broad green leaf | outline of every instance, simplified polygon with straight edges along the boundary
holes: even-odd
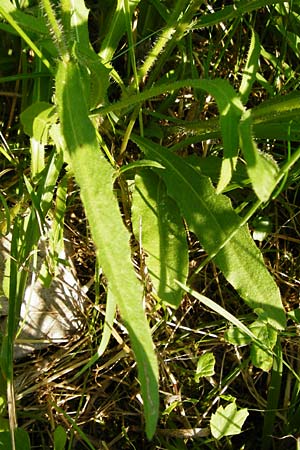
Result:
[[[122,221],[117,200],[113,191],[114,170],[99,149],[95,129],[88,116],[88,75],[86,70],[74,61],[59,61],[56,79],[56,98],[60,120],[62,136],[65,142],[64,149],[71,164],[76,181],[80,188],[80,193],[97,250],[98,259],[108,280],[108,285],[120,309],[121,315],[128,330],[137,362],[139,379],[143,398],[146,422],[146,432],[149,439],[154,435],[158,414],[158,368],[149,326],[142,306],[142,288],[136,277],[132,263],[129,242],[129,235]]]
[[[66,443],[67,441],[67,435],[65,429],[61,426],[59,426],[55,429],[54,434],[54,450],[65,450]]]
[[[224,153],[221,169],[219,182],[216,190],[218,194],[223,191],[230,182],[237,163],[238,149],[238,135],[237,131],[239,122],[243,111],[243,106],[234,89],[226,80],[217,80],[212,81],[208,89],[216,99],[220,116],[219,120],[220,124]]]
[[[135,136],[131,138],[149,158],[156,160],[166,168],[158,172],[166,184],[168,193],[177,203],[189,227],[197,236],[205,249],[222,271],[227,279],[242,297],[254,310],[258,308],[266,312],[269,323],[277,329],[283,329],[286,323],[285,314],[282,304],[279,290],[275,282],[267,270],[260,251],[255,244],[246,226],[240,226],[240,217],[234,212],[229,198],[223,195],[217,195],[209,179],[201,174],[177,155],[173,154],[163,147],[144,138]]]
[[[224,339],[229,343],[238,346],[244,346],[249,344],[252,342],[252,338],[237,327],[233,326],[230,326],[226,331],[224,334]]]
[[[276,186],[277,181],[278,167],[272,157],[259,152],[252,136],[252,125],[251,110],[245,112],[241,120],[239,127],[240,138],[242,150],[247,164],[247,169],[249,177],[251,180],[253,188],[258,198],[263,202],[268,200],[273,191]]]
[[[7,431],[9,432],[10,429],[9,420],[8,418],[0,417],[0,433]]]
[[[249,329],[255,337],[254,340],[240,329],[232,326],[225,332],[224,337],[226,341],[234,345],[241,346],[251,344],[250,354],[253,365],[265,371],[269,371],[272,367],[273,363],[273,350],[277,340],[277,333],[275,329],[263,321],[258,320],[249,325]]]
[[[49,143],[49,129],[57,120],[57,115],[55,107],[46,102],[38,102],[34,103],[21,113],[20,117],[24,128],[24,132],[30,136],[31,168],[31,177],[34,181],[37,179],[45,167],[45,145]]]
[[[1,0],[1,6],[5,12],[11,16],[16,22],[19,26],[31,32],[40,37],[42,35],[49,36],[49,31],[45,17],[41,14],[38,18],[31,14],[27,14],[24,12],[13,3],[9,0]]]
[[[182,290],[174,280],[185,282],[188,274],[188,252],[185,229],[179,210],[173,199],[168,196],[164,182],[152,171],[143,170],[140,176],[136,174],[135,181],[135,189],[133,195],[133,200],[132,217],[133,229],[136,239],[139,240],[146,256],[146,262],[153,285],[159,297],[165,302],[177,308],[182,300]]]
[[[31,105],[25,110],[22,112],[20,116],[24,131],[27,135],[39,142],[46,144],[48,143],[48,135],[47,131],[51,124],[55,123],[57,119],[57,115],[55,112],[55,107],[46,102],[36,102]]]
[[[61,12],[64,30],[70,30],[66,34],[72,36],[68,38],[69,53],[74,52],[78,61],[87,67],[90,73],[90,84],[89,107],[94,108],[105,103],[106,94],[109,84],[109,76],[110,70],[102,62],[100,57],[94,51],[90,43],[88,24],[89,9],[86,8],[84,0],[78,0],[75,2],[62,2],[61,7],[62,11]],[[76,45],[73,44],[75,40]]]
[[[210,177],[213,183],[217,183],[221,168],[222,161],[219,157],[215,156],[200,157],[196,155],[190,155],[184,158],[188,163],[199,170],[205,176]],[[234,189],[238,187],[244,187],[250,183],[247,173],[245,164],[238,160],[236,167],[231,180],[231,184],[227,186],[226,191]]]
[[[214,368],[215,366],[215,358],[213,353],[211,352],[206,352],[200,356],[198,360],[197,365],[195,376],[195,380],[198,384],[200,378],[213,376],[215,372]]]
[[[276,330],[265,323],[260,321],[256,321],[249,327],[254,334],[261,343],[269,349],[273,350],[277,340],[277,334]],[[269,371],[272,367],[273,363],[273,357],[271,353],[267,351],[265,351],[262,347],[257,345],[254,341],[251,346],[250,354],[253,365],[265,371]]]
[[[30,440],[28,434],[25,430],[21,428],[17,428],[14,432],[15,436],[15,447],[14,449],[12,445],[11,432],[9,431],[0,432],[0,450],[31,450]]]
[[[224,191],[228,186],[231,180],[237,165],[237,156],[230,158],[223,158],[221,164],[220,176],[216,190],[217,193],[220,193]]]
[[[210,424],[212,434],[215,439],[220,439],[225,436],[228,436],[240,434],[243,426],[246,419],[249,414],[247,408],[243,408],[238,410],[235,402],[228,404],[224,409],[223,406],[218,407],[216,413],[212,414]]]

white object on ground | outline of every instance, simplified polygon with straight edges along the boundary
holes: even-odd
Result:
[[[52,280],[49,287],[45,287],[37,275],[29,273],[28,282],[21,308],[19,327],[19,332],[15,341],[14,354],[14,358],[19,359],[26,356],[37,349],[45,348],[52,344],[58,344],[66,341],[69,336],[79,331],[83,323],[83,315],[84,305],[87,299],[76,276],[69,256],[65,254],[68,250],[64,250],[63,254],[59,255],[59,260],[67,263],[59,262],[56,269],[56,275]],[[3,283],[5,263],[9,257],[10,244],[9,236],[0,238],[0,287]],[[5,330],[5,324],[8,311],[8,300],[3,294],[0,298],[0,329]],[[38,248],[38,270],[40,270],[45,256],[43,240],[41,238]]]

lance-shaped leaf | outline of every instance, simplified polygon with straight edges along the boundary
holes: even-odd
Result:
[[[117,200],[114,195],[113,186],[114,170],[99,150],[95,130],[88,116],[88,72],[75,61],[59,61],[56,79],[56,98],[61,127],[61,132],[65,143],[64,148],[78,184],[82,200],[91,229],[91,233],[97,248],[99,261],[108,280],[109,288],[118,305],[125,324],[128,330],[137,362],[139,379],[143,398],[146,422],[146,431],[149,438],[153,436],[155,430],[158,414],[158,369],[149,326],[142,305],[142,288],[136,277],[131,260],[131,254],[129,244],[129,235],[122,221]]]
[[[242,297],[254,310],[258,308],[266,312],[268,323],[278,329],[284,329],[286,321],[278,287],[266,268],[261,253],[255,244],[246,226],[240,226],[240,218],[233,209],[229,198],[223,195],[217,195],[209,178],[204,176],[178,156],[170,152],[163,147],[144,138],[135,136],[131,137],[148,157],[157,161],[166,168],[159,172],[166,184],[169,195],[173,197],[179,206],[182,214],[191,230],[196,234],[208,254],[214,256],[214,260],[225,276]]]
[[[244,68],[243,73],[242,79],[239,91],[241,100],[244,105],[248,100],[249,94],[250,96],[252,86],[256,80],[256,74],[259,69],[259,59],[261,46],[260,45],[259,38],[256,32],[252,29],[250,44],[246,63]]]
[[[275,160],[271,159],[272,157],[262,153],[260,153],[252,136],[252,124],[251,111],[249,110],[243,114],[239,127],[241,145],[245,159],[247,163],[247,171],[254,190],[256,194],[261,201],[267,201],[269,198],[276,185],[278,170]]]
[[[164,182],[154,172],[147,170],[142,170],[140,176],[135,176],[135,190],[133,194],[133,199],[132,218],[134,234],[139,241],[146,255],[146,262],[153,285],[159,297],[165,302],[175,307],[178,307],[182,298],[182,290],[175,281],[176,279],[185,283],[188,273],[188,251],[185,231],[179,208],[172,198],[168,196]]]

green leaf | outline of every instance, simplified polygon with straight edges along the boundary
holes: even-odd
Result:
[[[300,323],[300,309],[297,308],[289,312],[288,313],[288,317],[295,322],[295,324],[299,325]]]
[[[222,159],[221,167],[220,176],[216,190],[217,193],[220,193],[224,191],[230,182],[236,168],[237,162],[237,156],[230,158],[226,158],[226,157]]]
[[[90,41],[88,23],[89,9],[86,8],[84,0],[78,0],[75,2],[62,2],[62,17],[64,28],[64,30],[69,30],[69,41],[70,53],[74,53],[76,58],[80,63],[88,68],[90,75],[90,83],[89,87],[90,91],[88,104],[90,108],[94,108],[105,103],[106,94],[109,84],[109,79],[110,69],[103,64],[101,58],[96,54],[91,45]],[[77,45],[74,45],[74,39]]]
[[[256,338],[252,331],[237,318],[221,306],[207,297],[186,286],[179,282],[177,283],[188,293],[193,296],[205,305],[223,317],[238,328],[241,332],[248,336],[255,342]]]
[[[36,102],[31,105],[25,110],[21,113],[20,117],[24,128],[24,132],[29,136],[39,142],[46,144],[48,143],[48,135],[47,131],[50,125],[56,122],[57,118],[55,107],[46,102]]]
[[[198,360],[197,365],[195,376],[195,380],[198,384],[200,378],[213,376],[215,372],[214,368],[215,366],[215,358],[213,353],[211,352],[207,352],[203,354],[202,354]]]
[[[229,198],[223,195],[217,195],[209,179],[201,174],[183,159],[160,146],[144,138],[135,136],[131,139],[140,147],[147,157],[157,161],[166,168],[158,172],[166,184],[168,193],[177,203],[189,227],[198,237],[205,250],[213,257],[215,262],[222,271],[227,279],[252,309],[260,308],[266,312],[268,323],[278,329],[284,329],[286,321],[285,314],[278,287],[265,266],[261,253],[255,244],[246,226],[240,226],[240,218],[233,209]]]
[[[215,156],[200,157],[196,155],[190,155],[184,158],[188,163],[199,170],[204,175],[210,178],[213,183],[217,183],[221,169],[222,161],[219,157]],[[231,180],[231,185],[227,186],[227,190],[231,190],[238,187],[244,187],[250,183],[247,173],[245,164],[238,160],[236,167]]]
[[[124,13],[123,4],[123,0],[117,0],[116,8],[114,13],[111,17],[111,20],[105,25],[106,31],[105,39],[103,40],[99,54],[104,63],[110,62],[113,56],[122,37],[126,31],[126,18]],[[140,0],[128,0],[130,12],[132,15]]]
[[[160,169],[164,169],[164,167],[160,164],[152,160],[147,161],[149,160],[141,159],[143,160],[140,160],[130,163],[119,168],[118,172],[116,174],[117,177],[118,175],[134,169],[138,169],[148,167],[155,167]]]
[[[212,434],[215,439],[220,439],[225,436],[228,436],[240,434],[243,426],[246,419],[249,414],[247,408],[245,408],[238,410],[235,402],[228,404],[224,409],[222,405],[217,409],[216,413],[212,414],[210,424]]]
[[[81,376],[84,372],[97,362],[99,358],[103,355],[107,347],[112,333],[113,327],[113,323],[115,318],[116,310],[116,303],[115,299],[112,294],[111,290],[109,289],[107,294],[106,305],[105,318],[101,340],[96,352],[76,375],[73,379],[76,379]]]
[[[272,232],[272,223],[269,217],[267,216],[260,216],[255,219],[252,224],[253,230],[253,239],[258,241],[261,242]]]
[[[255,337],[254,340],[240,329],[232,326],[225,332],[224,337],[226,341],[234,345],[241,346],[251,344],[250,356],[253,365],[265,371],[269,371],[272,367],[273,363],[273,356],[272,352],[277,340],[277,333],[275,329],[263,321],[257,320],[250,325],[249,329]]]
[[[267,324],[263,322],[258,320],[253,323],[249,327],[254,334],[261,343],[269,349],[273,350],[277,340],[277,332],[271,327]],[[261,346],[259,346],[256,342],[252,342],[250,354],[253,365],[265,371],[269,371],[272,367],[273,363],[273,357],[271,353],[267,351]]]
[[[135,181],[135,189],[133,195],[132,222],[135,236],[139,241],[146,255],[146,263],[153,284],[158,296],[165,302],[174,307],[178,307],[182,298],[182,290],[174,280],[185,282],[188,274],[188,252],[185,229],[179,210],[174,200],[167,195],[165,184],[154,172],[143,170],[140,176],[136,174]]]
[[[11,436],[11,432],[9,431],[0,432],[0,450],[31,450],[31,447],[28,433],[23,429],[22,428],[18,428],[14,430],[15,436],[15,448],[13,449],[12,447]]]
[[[136,277],[131,260],[131,253],[129,243],[129,234],[122,221],[117,200],[113,191],[114,170],[99,149],[95,129],[88,116],[88,73],[74,61],[61,61],[58,65],[58,70],[56,78],[56,96],[65,151],[72,167],[91,229],[91,233],[97,248],[98,259],[108,280],[108,286],[118,304],[124,322],[129,332],[131,342],[137,363],[139,380],[140,381],[146,421],[146,431],[148,438],[152,437],[155,431],[158,414],[158,371],[157,360],[154,352],[150,329],[142,306],[142,288]]]
[[[16,22],[19,26],[28,31],[34,33],[39,37],[42,35],[49,36],[49,30],[47,26],[46,20],[43,15],[39,15],[39,17],[36,17],[32,14],[27,14],[23,12],[21,8],[19,8],[9,0],[1,0],[1,6],[5,12],[11,16]]]
[[[59,426],[55,429],[54,434],[54,450],[64,450],[67,440],[67,435],[65,429],[61,426]]]
[[[248,335],[242,332],[239,328],[232,326],[230,326],[226,331],[224,334],[224,339],[229,343],[233,345],[240,346],[244,346],[249,344],[252,342],[252,338]]]
[[[257,34],[254,30],[250,30],[252,31],[250,45],[246,63],[244,68],[243,73],[242,79],[239,91],[241,100],[243,104],[246,104],[252,88],[253,83],[256,81],[256,74],[259,68],[260,45],[259,38]]]
[[[9,420],[8,418],[0,417],[0,433],[5,432],[10,430]],[[1,445],[0,447],[1,449]]]
[[[275,162],[271,157],[259,152],[259,151],[252,137],[252,124],[251,111],[249,110],[244,113],[239,126],[239,130],[242,150],[247,164],[247,171],[252,183],[253,188],[258,198],[264,202],[268,200],[273,191],[276,186],[277,180],[278,168]]]

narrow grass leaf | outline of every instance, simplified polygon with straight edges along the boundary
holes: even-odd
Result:
[[[88,101],[86,96],[88,91],[88,75],[85,69],[75,61],[61,62],[58,66],[58,70],[56,78],[56,95],[61,125],[61,130],[65,143],[65,151],[70,162],[78,184],[93,238],[97,248],[99,261],[108,280],[109,288],[117,302],[122,316],[130,336],[138,367],[138,373],[144,405],[147,437],[151,438],[154,433],[158,416],[158,369],[149,326],[142,305],[142,291],[141,286],[136,277],[131,260],[131,254],[129,244],[129,234],[125,228],[121,218],[117,200],[113,192],[113,182],[114,170],[99,150],[97,141],[96,132],[88,116]]]
[[[190,294],[212,310],[223,317],[238,328],[241,332],[248,336],[249,336],[250,340],[256,340],[256,337],[253,332],[238,319],[233,315],[226,310],[224,308],[207,297],[199,293],[192,289],[177,281],[178,283],[186,292]]]
[[[94,354],[84,366],[76,375],[73,379],[74,380],[81,376],[84,372],[94,365],[98,360],[104,353],[107,347],[112,333],[113,325],[114,320],[116,312],[116,305],[117,307],[116,301],[110,289],[109,288],[107,295],[106,305],[105,318],[101,340],[96,353]]]
[[[216,263],[229,281],[241,296],[254,310],[258,308],[266,312],[269,323],[278,329],[284,329],[286,321],[285,315],[278,287],[266,268],[261,253],[255,244],[246,226],[240,226],[240,218],[233,209],[229,198],[223,195],[217,195],[209,179],[201,174],[183,159],[167,150],[163,147],[144,138],[133,136],[133,140],[148,157],[157,161],[166,168],[158,173],[166,183],[168,194],[175,199],[190,229],[195,232],[206,251],[213,256]]]
[[[126,31],[126,19],[124,13],[123,4],[123,0],[118,0],[117,2],[116,9],[110,21],[107,25],[106,30],[107,30],[105,38],[102,43],[99,55],[105,64],[111,61],[112,58],[122,37]],[[131,15],[141,0],[129,0],[128,3]]]
[[[186,281],[188,273],[188,251],[185,231],[183,222],[177,205],[172,198],[168,196],[164,182],[152,171],[143,170],[140,175],[136,175],[135,180],[135,189],[133,195],[132,220],[135,237],[139,240],[142,247],[145,253],[146,262],[153,285],[159,297],[166,303],[174,307],[178,307],[182,298],[182,290],[175,281],[176,279],[184,283]]]
[[[52,72],[52,67],[50,63],[43,54],[39,47],[35,45],[34,41],[30,37],[24,30],[25,27],[21,27],[17,22],[14,17],[16,16],[17,8],[14,12],[10,12],[12,3],[6,0],[2,0],[0,7],[0,15],[9,23],[19,36],[23,39],[36,55],[43,63],[50,72]],[[24,14],[22,16],[22,22],[35,21],[34,17]],[[3,5],[5,1],[5,6]]]
[[[40,36],[43,35],[48,37],[49,31],[46,23],[46,19],[41,15],[38,17],[36,17],[32,14],[27,14],[20,8],[19,8],[9,0],[1,0],[1,6],[5,11],[8,14],[17,22],[19,26],[31,32],[35,33]]]
[[[118,172],[116,175],[124,173],[132,170],[137,169],[148,167],[155,167],[160,169],[164,169],[164,167],[160,164],[155,161],[142,159],[138,161],[130,163],[119,168]]]

